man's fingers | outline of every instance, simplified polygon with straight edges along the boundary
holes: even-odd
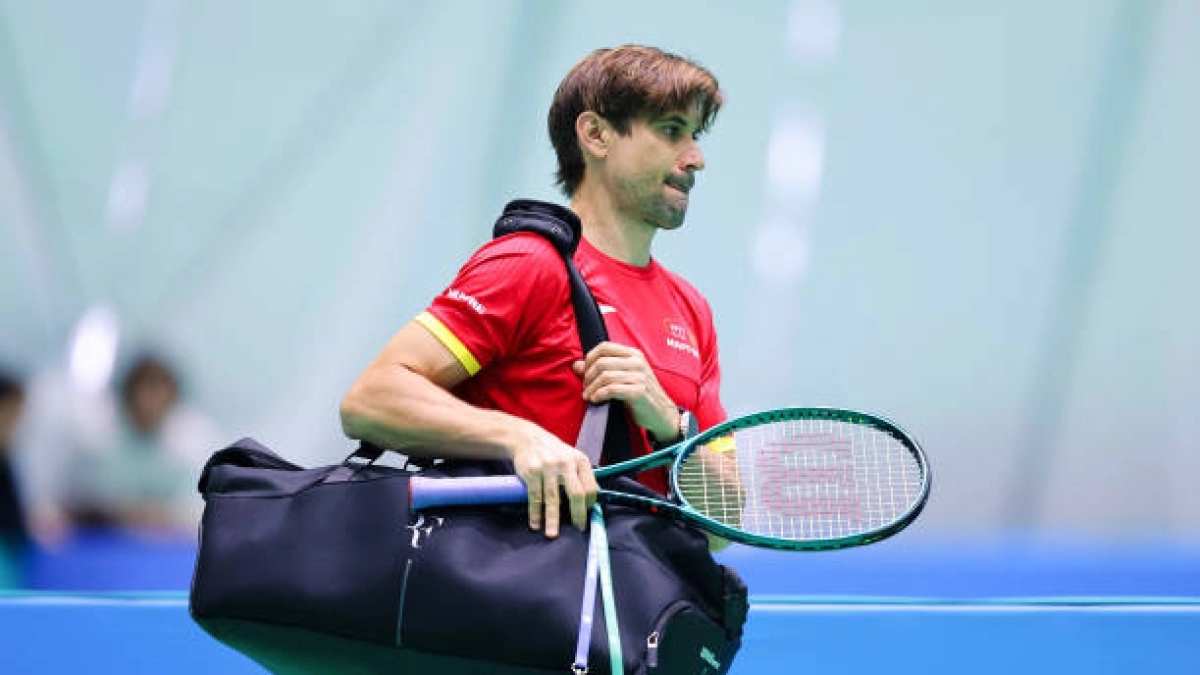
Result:
[[[585,511],[589,512],[597,500],[597,495],[599,488],[592,470],[590,464],[585,462],[584,464],[581,482],[586,495],[585,502]]]
[[[607,373],[632,372],[640,372],[644,370],[643,363],[631,357],[623,357],[607,356],[598,359],[591,363],[586,365],[584,369],[584,379],[592,379]]]
[[[611,399],[618,393],[627,396],[636,396],[640,390],[645,390],[649,379],[654,377],[644,360],[628,357],[601,357],[585,366],[582,371],[576,369],[583,379],[584,399],[594,402]],[[621,389],[613,390],[614,386]]]
[[[635,348],[610,341],[604,341],[597,345],[585,355],[585,358],[590,361],[607,356],[624,356],[637,351]]]
[[[646,388],[643,383],[629,382],[609,382],[602,384],[595,384],[585,390],[584,397],[588,402],[597,403],[612,400],[630,402],[638,397],[646,395]]]
[[[562,517],[562,492],[564,487],[568,495],[569,519],[578,526],[586,527],[587,512],[593,502],[596,488],[588,458],[579,451],[545,432],[536,437],[533,446],[513,457],[516,472],[526,484],[527,498],[527,514],[531,530],[542,530],[547,538],[559,536]]]
[[[557,537],[559,531],[560,511],[561,507],[560,498],[560,481],[558,472],[547,472],[544,477],[543,490],[545,525],[545,535],[550,538]]]
[[[585,531],[590,505],[588,501],[588,494],[578,471],[567,473],[565,480],[565,486],[569,501],[569,508],[573,524],[581,531]],[[589,468],[587,473],[591,473]]]
[[[605,342],[598,345],[585,355],[583,362],[583,372],[594,371],[598,365],[609,368],[612,364],[630,362],[636,363],[641,352],[634,348],[610,342]],[[640,360],[645,361],[644,357]]]
[[[528,491],[528,516],[531,529],[536,530],[542,529],[543,511],[544,507],[543,503],[542,474],[535,474],[526,479],[526,483]]]

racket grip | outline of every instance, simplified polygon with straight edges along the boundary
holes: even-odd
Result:
[[[434,507],[485,504],[520,503],[526,502],[528,497],[527,488],[522,480],[515,476],[494,476],[455,478],[430,478],[415,476],[410,479],[410,505],[413,510],[420,510]]]

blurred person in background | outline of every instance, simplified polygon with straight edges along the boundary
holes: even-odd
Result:
[[[195,486],[204,462],[217,445],[217,435],[209,419],[184,401],[179,374],[165,358],[151,354],[141,354],[131,361],[114,389],[83,393],[57,382],[43,387],[36,402],[41,409],[29,443],[26,465],[36,487],[32,520],[36,535],[43,543],[52,544],[77,528],[131,528],[193,536],[203,507]]]
[[[10,373],[0,370],[0,588],[17,585],[16,579],[5,580],[19,574],[20,561],[29,540],[29,535],[20,487],[17,482],[13,458],[12,441],[23,412],[25,403],[24,389],[20,380]]]

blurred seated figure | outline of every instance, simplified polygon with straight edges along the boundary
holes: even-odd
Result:
[[[201,505],[195,486],[199,471],[195,420],[186,419],[180,400],[180,383],[174,371],[164,361],[152,356],[143,356],[135,360],[122,380],[117,392],[121,425],[114,438],[94,439],[100,443],[83,443],[68,470],[68,483],[64,506],[71,521],[78,526],[117,526],[190,528],[198,522]]]
[[[23,385],[15,376],[0,370],[0,559],[7,557],[15,560],[24,550],[29,540],[29,536],[20,487],[16,478],[13,454],[13,437],[25,405]]]
[[[209,420],[182,400],[180,377],[165,359],[147,353],[132,360],[114,390],[83,392],[57,377],[43,378],[37,397],[37,431],[31,435],[26,462],[35,489],[32,519],[36,538],[50,546],[77,528],[118,527],[194,535],[204,505],[195,487],[204,461],[216,447],[217,437]]]

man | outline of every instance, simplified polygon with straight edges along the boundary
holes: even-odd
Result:
[[[195,489],[196,476],[221,436],[208,417],[185,399],[178,371],[169,360],[145,352],[130,358],[115,386],[92,392],[79,388],[64,369],[53,365],[35,378],[29,389],[28,427],[18,452],[33,534],[44,545],[70,537],[76,528],[145,528],[193,536],[205,503]]]
[[[86,527],[167,528],[189,533],[198,521],[202,504],[196,497],[194,482],[203,462],[201,448],[214,446],[201,444],[212,440],[197,412],[182,401],[181,382],[175,368],[163,358],[146,353],[138,355],[131,361],[116,390],[117,416],[107,434],[97,432],[94,438],[78,443],[66,474],[67,481],[64,507],[74,525]]]
[[[0,568],[2,568],[6,554],[19,554],[29,542],[29,533],[20,488],[13,465],[12,440],[24,410],[25,398],[23,385],[17,377],[0,370]],[[4,587],[2,569],[0,569],[0,588]]]
[[[553,538],[559,534],[561,494],[565,490],[572,524],[583,530],[597,489],[588,457],[570,445],[577,435],[587,402],[622,401],[629,411],[634,454],[680,440],[694,420],[702,429],[724,420],[716,339],[709,305],[690,284],[663,268],[650,254],[656,233],[681,228],[697,173],[705,167],[696,139],[710,126],[723,101],[716,79],[700,65],[652,47],[626,46],[595,51],[573,68],[558,88],[549,112],[549,133],[558,158],[558,180],[582,224],[582,239],[574,260],[600,306],[611,340],[582,355],[563,262],[553,247],[538,235],[522,233],[496,239],[477,251],[442,295],[393,337],[347,392],[340,411],[347,436],[426,457],[509,460],[529,489],[529,525]],[[665,476],[660,471],[643,481],[665,492]]]

